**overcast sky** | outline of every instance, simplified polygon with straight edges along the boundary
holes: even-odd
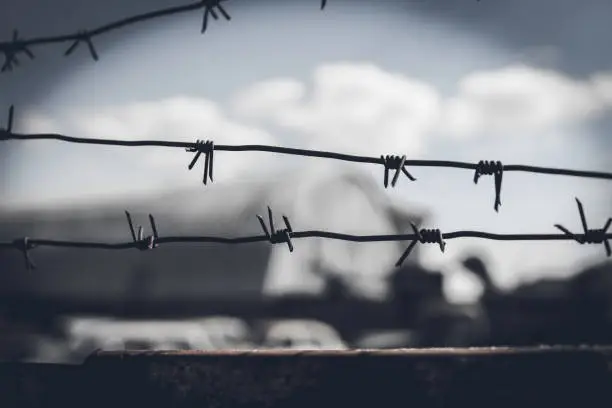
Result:
[[[421,1],[329,0],[326,10],[320,12],[318,0],[267,1],[231,0],[223,3],[234,19],[212,21],[206,34],[200,35],[201,13],[189,13],[137,25],[99,37],[94,41],[101,60],[95,64],[82,44],[69,59],[62,56],[65,46],[35,47],[36,61],[24,59],[16,72],[0,75],[0,111],[15,103],[17,110],[16,132],[59,132],[82,137],[192,140],[211,138],[217,143],[265,143],[369,155],[406,154],[411,158],[476,161],[484,159],[513,163],[612,171],[612,54],[610,50],[612,3],[608,0],[435,0]],[[553,233],[555,222],[577,230],[579,223],[574,196],[582,198],[591,226],[599,228],[612,213],[612,183],[555,176],[506,173],[500,213],[493,212],[493,179],[485,176],[476,187],[469,171],[411,168],[417,183],[402,179],[390,195],[431,211],[431,223],[443,230],[479,229],[502,233]],[[120,199],[129,193],[200,185],[201,173],[184,170],[190,158],[181,150],[106,148],[49,142],[10,142],[0,145],[2,207],[36,207],[67,205],[73,200],[85,201],[103,195]],[[576,265],[601,261],[606,254],[601,246],[584,247],[574,243],[496,243],[453,239],[444,255],[434,248],[422,251],[430,266],[448,267],[466,250],[485,250],[499,284],[506,286],[543,276],[561,276],[575,269]],[[0,37],[8,39],[15,27],[23,37],[70,33],[128,15],[178,4],[182,1],[160,0],[57,0],[52,3],[39,0],[0,0]],[[280,169],[291,164],[291,158],[253,153],[217,154],[215,183],[225,183]],[[372,165],[363,168],[382,181],[382,168]],[[319,159],[304,159],[301,165],[316,166]]]

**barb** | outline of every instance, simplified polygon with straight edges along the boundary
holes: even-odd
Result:
[[[27,41],[19,40],[19,35],[17,30],[14,30],[11,42],[5,44],[4,49],[0,44],[0,49],[4,55],[4,62],[0,72],[12,71],[14,66],[19,66],[20,64],[17,55],[20,53],[25,53],[30,59],[34,59],[35,57],[28,47]]]
[[[201,0],[205,8],[202,25],[201,33],[205,33],[207,29],[208,23],[208,17],[209,15],[213,17],[213,19],[218,20],[219,18],[215,10],[215,7],[222,14],[227,21],[231,21],[231,16],[227,12],[220,3],[227,0]]]
[[[263,231],[266,237],[271,244],[286,243],[291,253],[294,248],[291,239],[293,232],[291,225],[287,217],[283,215],[283,219],[286,227],[285,229],[277,230],[275,228],[273,220],[273,215],[272,211],[270,207],[268,207],[269,232],[263,219],[260,215],[256,215],[259,221]]]
[[[26,40],[19,40],[17,30],[15,30],[11,41],[0,42],[0,54],[4,55],[5,60],[1,72],[12,71],[13,67],[19,66],[18,53],[24,53],[34,60],[34,54],[30,51],[30,47],[35,46],[64,43],[72,43],[63,55],[70,56],[80,43],[85,42],[94,60],[98,61],[99,57],[93,45],[93,38],[117,29],[130,25],[154,19],[192,11],[204,10],[202,33],[206,31],[209,15],[218,20],[217,10],[228,22],[232,19],[221,3],[228,0],[201,0],[184,5],[166,8],[135,15],[114,21],[93,29],[79,31],[73,34],[33,38]]]
[[[612,173],[592,171],[545,167],[517,164],[502,165],[501,162],[483,161],[476,163],[440,160],[410,160],[403,156],[393,156],[389,155],[376,157],[352,155],[325,151],[266,145],[229,145],[215,144],[211,141],[184,142],[152,140],[129,140],[82,138],[50,133],[44,134],[20,134],[0,131],[0,140],[18,140],[22,141],[41,140],[55,140],[72,143],[98,145],[107,145],[133,147],[156,146],[160,147],[181,148],[197,153],[189,167],[191,169],[201,154],[205,153],[208,160],[208,166],[205,162],[204,185],[207,179],[213,180],[212,173],[213,151],[237,152],[254,151],[281,154],[323,158],[358,163],[382,165],[385,169],[385,187],[388,186],[389,170],[396,170],[391,183],[393,187],[398,179],[400,171],[412,181],[417,180],[406,170],[406,166],[419,167],[452,168],[475,171],[474,178],[476,183],[481,174],[495,174],[496,199],[494,208],[497,212],[500,202],[502,175],[507,172],[527,172],[537,174],[559,175],[608,180],[612,180]]]
[[[68,48],[64,54],[66,56],[71,55],[81,42],[85,42],[87,45],[91,55],[94,60],[98,62],[99,58],[92,41],[91,36],[87,31],[80,31],[76,36],[76,38],[72,45]]]
[[[159,239],[158,232],[154,218],[150,213],[149,218],[153,234],[153,235],[145,237],[142,225],[138,227],[138,234],[135,233],[135,231],[130,213],[126,210],[125,212],[130,230],[133,242],[136,248],[142,251],[146,250],[150,250],[158,247],[158,241]]]
[[[504,168],[503,164],[499,161],[484,161],[480,160],[476,167],[473,181],[476,185],[481,175],[494,175],[495,185],[495,199],[494,208],[497,213],[501,204],[501,198],[500,200],[502,181]]]
[[[203,184],[206,185],[208,180],[213,181],[213,166],[214,148],[215,150],[214,142],[210,141],[204,141],[198,140],[195,145],[196,146],[186,148],[186,152],[196,152],[196,154],[190,163],[188,167],[191,171],[203,152],[205,155],[205,161],[203,179]]]
[[[6,128],[4,128],[0,127],[0,140],[8,140],[9,137],[12,131],[13,124],[14,120],[14,107],[12,104],[9,108],[7,122]]]
[[[392,187],[395,187],[401,171],[406,177],[412,181],[416,181],[416,179],[406,170],[405,165],[407,159],[406,155],[399,157],[401,156],[386,155],[388,156],[381,156],[381,160],[383,161],[384,171],[384,187],[388,188],[389,170],[395,170],[395,172],[391,183]]]
[[[402,254],[398,260],[395,265],[397,267],[401,266],[405,260],[410,254],[417,243],[435,243],[439,244],[440,250],[444,253],[446,245],[443,235],[439,229],[423,229],[419,230],[415,224],[411,222],[411,226],[415,237],[406,249]]]
[[[116,243],[93,242],[27,238],[6,242],[0,242],[0,250],[7,249],[17,249],[23,252],[33,248],[43,246],[82,249],[86,248],[93,249],[122,250],[131,248],[150,249],[160,244],[210,243],[225,244],[243,244],[261,242],[268,242],[272,244],[287,243],[291,252],[293,251],[292,239],[321,238],[363,243],[368,242],[389,242],[412,241],[396,264],[397,267],[403,263],[417,243],[437,243],[443,253],[446,246],[446,240],[461,238],[474,238],[501,241],[561,241],[574,240],[580,243],[603,243],[612,238],[612,233],[607,232],[612,222],[609,218],[604,228],[595,234],[587,229],[585,234],[574,234],[559,226],[555,226],[562,230],[564,234],[498,234],[480,231],[463,230],[445,233],[441,233],[439,229],[417,229],[416,225],[412,224],[413,234],[367,235],[355,235],[316,230],[304,231],[294,231],[287,217],[283,216],[286,228],[281,230],[275,230],[271,210],[268,206],[269,230],[261,216],[257,215],[260,225],[265,235],[259,235],[233,238],[214,236],[181,236],[159,237],[154,219],[149,215],[153,232],[153,237],[143,238],[141,226],[137,235],[135,234],[130,214],[126,211],[132,237],[132,242]],[[611,256],[608,250],[606,255]],[[31,260],[27,258],[30,265]]]
[[[323,10],[325,7],[327,3],[327,0],[323,0],[321,1],[321,5],[320,9]]]
[[[580,217],[584,233],[581,235],[575,234],[571,232],[566,228],[558,223],[554,225],[557,229],[561,230],[567,237],[581,244],[603,244],[605,248],[608,257],[612,255],[612,250],[609,242],[610,234],[606,234],[612,224],[612,218],[608,218],[607,222],[602,229],[589,229],[587,223],[586,217],[584,213],[584,209],[582,204],[578,198],[575,198],[577,204]]]

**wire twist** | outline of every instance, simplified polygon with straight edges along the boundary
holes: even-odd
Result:
[[[504,167],[501,161],[486,161],[482,160],[478,162],[476,167],[473,180],[476,185],[481,175],[494,175],[495,189],[495,199],[494,208],[497,213],[501,204],[501,197],[500,199],[501,192],[502,182]]]
[[[71,55],[76,49],[80,43],[84,42],[87,46],[90,53],[94,61],[98,61],[99,57],[93,44],[92,35],[87,31],[83,30],[78,32],[74,41],[70,47],[66,51],[63,55],[67,56]]]
[[[290,223],[288,218],[283,215],[283,219],[286,227],[285,229],[276,230],[274,224],[272,210],[268,206],[269,231],[263,219],[260,215],[256,215],[259,221],[263,231],[265,235],[268,239],[271,244],[287,243],[290,252],[293,252],[294,248],[291,239],[293,234],[293,230]]]
[[[608,257],[612,256],[612,250],[607,235],[608,230],[612,224],[612,217],[608,219],[603,228],[599,229],[589,229],[584,211],[583,205],[578,198],[575,198],[577,205],[583,229],[583,234],[575,234],[571,232],[566,228],[559,224],[555,224],[554,226],[568,236],[580,244],[603,244],[605,248]]]
[[[131,233],[132,239],[137,248],[142,251],[149,250],[156,248],[159,246],[157,242],[159,238],[158,232],[154,218],[150,213],[149,218],[153,234],[145,238],[143,228],[142,226],[138,226],[138,234],[136,234],[132,221],[130,213],[126,210],[125,212]]]
[[[416,179],[406,170],[405,165],[407,159],[405,155],[401,156],[393,155],[381,155],[381,160],[384,167],[384,187],[387,188],[389,180],[389,170],[395,170],[393,178],[391,182],[391,186],[395,187],[399,177],[401,171],[406,177],[412,181],[416,181]]]
[[[207,29],[208,25],[208,15],[212,16],[214,20],[218,20],[219,17],[215,10],[216,8],[222,14],[226,21],[230,21],[231,17],[223,7],[220,3],[228,0],[202,0],[201,2],[204,7],[204,11],[202,24],[201,33],[205,33]]]
[[[419,230],[415,224],[411,223],[412,228],[414,233],[414,239],[409,245],[398,260],[395,265],[397,267],[401,266],[405,260],[410,254],[417,243],[425,244],[426,243],[437,243],[439,246],[441,251],[444,252],[445,251],[446,243],[443,235],[439,229],[421,229]]]
[[[34,55],[28,47],[26,42],[19,39],[19,35],[17,30],[14,30],[13,33],[12,40],[3,47],[0,50],[4,55],[4,62],[1,69],[1,72],[12,71],[14,66],[18,66],[21,64],[16,56],[20,53],[25,53],[30,59],[34,59],[36,57]]]
[[[213,162],[215,146],[213,141],[209,141],[197,140],[193,147],[186,148],[186,152],[194,152],[196,153],[194,157],[190,163],[188,167],[189,170],[192,170],[202,154],[205,154],[205,160],[203,176],[203,184],[207,185],[208,180],[213,181]]]

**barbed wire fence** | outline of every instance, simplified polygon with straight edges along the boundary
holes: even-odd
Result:
[[[294,249],[292,239],[309,238],[315,237],[357,242],[412,241],[395,264],[400,266],[418,243],[435,243],[443,253],[446,246],[445,240],[459,238],[475,238],[504,241],[529,241],[572,240],[582,244],[603,244],[608,258],[612,253],[610,246],[612,218],[608,219],[602,229],[589,229],[582,204],[576,197],[583,233],[574,233],[559,224],[554,225],[563,234],[497,234],[479,231],[457,231],[444,233],[439,229],[419,229],[412,223],[413,234],[381,235],[353,235],[322,231],[294,231],[287,217],[283,216],[285,228],[277,230],[274,225],[272,210],[268,207],[268,228],[261,216],[257,216],[265,235],[232,238],[207,236],[186,236],[160,237],[153,215],[149,215],[153,234],[145,238],[142,227],[135,231],[130,214],[125,211],[133,241],[124,243],[111,243],[22,238],[9,242],[0,242],[0,249],[16,249],[22,252],[27,270],[36,268],[29,251],[40,246],[119,250],[134,248],[141,250],[152,250],[161,244],[180,243],[203,243],[242,244],[267,241],[273,244],[286,243],[290,251]],[[477,183],[482,175],[493,175],[495,187],[494,210],[499,211],[503,173],[513,171],[612,180],[612,173],[545,167],[517,164],[504,165],[500,161],[482,160],[477,163],[435,160],[412,160],[403,155],[362,156],[323,151],[264,145],[215,145],[213,141],[184,142],[161,140],[126,140],[81,138],[52,133],[44,134],[20,134],[13,132],[14,106],[10,106],[6,126],[0,129],[0,141],[56,140],[72,143],[137,147],[155,146],[160,147],[182,148],[195,155],[187,168],[192,170],[201,156],[205,154],[203,185],[213,181],[213,160],[215,151],[241,152],[245,150],[331,159],[359,163],[384,165],[384,187],[388,188],[390,171],[395,171],[390,186],[395,187],[401,173],[412,182],[417,180],[406,167],[437,167],[474,170],[473,182]],[[218,21],[220,13],[228,22],[232,18],[222,4],[228,0],[202,0],[197,2],[136,15],[112,22],[94,29],[60,36],[34,38],[27,40],[20,39],[18,31],[14,31],[10,42],[0,42],[0,51],[5,57],[1,72],[10,71],[20,64],[17,56],[22,53],[33,59],[32,46],[71,42],[70,47],[65,52],[66,56],[71,55],[82,42],[86,44],[93,59],[97,61],[99,57],[93,44],[93,38],[128,25],[170,15],[192,11],[204,11],[201,32],[207,31],[209,16]],[[326,8],[327,0],[321,0],[320,9]]]
[[[87,47],[89,52],[94,61],[99,61],[99,55],[94,46],[93,39],[104,34],[132,25],[155,19],[191,12],[203,12],[201,31],[202,35],[207,31],[210,17],[218,21],[222,16],[226,21],[230,21],[232,17],[223,5],[221,5],[229,0],[201,0],[178,6],[170,7],[134,15],[119,19],[89,30],[81,30],[73,33],[53,36],[38,37],[27,39],[20,38],[19,31],[15,28],[11,40],[0,42],[0,52],[4,57],[4,62],[0,70],[1,73],[11,71],[21,64],[18,56],[23,53],[32,60],[36,58],[31,47],[67,43],[72,44],[64,51],[64,56],[70,56],[83,42]],[[327,0],[320,0],[320,10],[324,10],[327,5]],[[409,0],[423,2],[428,0]]]
[[[465,230],[444,233],[439,229],[419,228],[412,222],[413,234],[365,235],[355,235],[316,230],[304,231],[294,231],[288,217],[282,216],[286,228],[276,229],[272,210],[268,206],[268,225],[261,215],[256,215],[264,234],[236,238],[213,236],[176,236],[160,237],[155,219],[152,214],[148,214],[153,234],[145,237],[143,227],[139,226],[136,233],[129,211],[125,211],[132,239],[132,242],[116,243],[53,240],[49,239],[31,239],[27,237],[8,242],[0,242],[0,250],[9,249],[16,249],[22,252],[27,270],[37,268],[28,251],[41,246],[83,249],[123,250],[133,248],[143,251],[155,249],[161,244],[184,243],[246,244],[260,242],[268,242],[272,244],[286,244],[290,252],[294,251],[293,239],[314,238],[323,238],[354,242],[372,242],[411,241],[394,266],[400,267],[417,244],[437,244],[443,253],[446,247],[446,240],[461,238],[476,238],[500,241],[549,241],[572,240],[582,244],[603,244],[608,258],[612,253],[609,241],[612,237],[612,232],[608,232],[612,224],[612,217],[608,219],[602,229],[592,229],[588,227],[582,203],[576,197],[583,233],[574,233],[560,224],[554,224],[563,234],[498,234],[486,232]]]
[[[227,21],[231,21],[231,16],[222,4],[229,0],[201,0],[192,3],[156,10],[123,18],[89,30],[83,30],[73,33],[54,36],[38,37],[27,39],[20,38],[19,31],[14,29],[11,41],[0,42],[0,52],[4,57],[4,62],[0,71],[4,72],[11,71],[21,64],[17,56],[24,54],[33,60],[35,56],[31,49],[36,46],[67,43],[71,44],[63,54],[68,57],[77,49],[80,44],[84,43],[87,47],[91,56],[95,61],[99,61],[99,55],[95,48],[93,41],[94,38],[129,25],[145,22],[151,20],[189,12],[203,11],[201,33],[206,33],[210,17],[217,21],[222,17]],[[320,5],[321,10],[325,9],[328,0],[321,0]]]

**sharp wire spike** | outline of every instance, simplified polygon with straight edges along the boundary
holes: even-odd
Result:
[[[268,205],[268,216],[269,220],[270,232],[271,235],[275,235],[276,231],[274,224],[273,216],[271,208]]]
[[[64,55],[67,56],[71,55],[77,47],[79,44],[79,40],[75,40],[71,45],[65,52]]]
[[[202,34],[206,32],[208,23],[208,18],[209,10],[207,7],[203,14],[203,19],[201,31]]]
[[[213,170],[214,148],[211,148],[209,154],[208,152],[209,159],[210,157],[209,164],[209,169],[208,173],[210,181],[213,182]]]
[[[584,233],[587,234],[588,230],[587,220],[586,219],[583,206],[581,202],[578,198],[575,198],[577,204],[580,217],[583,228]]]
[[[260,215],[257,215],[257,217],[264,232],[269,241],[271,238],[271,236],[269,232],[263,219]]]
[[[196,155],[194,157],[190,163],[188,167],[189,170],[192,170],[194,166],[198,160],[202,153],[201,151],[197,151]]]
[[[6,131],[10,133],[12,132],[13,125],[14,119],[14,105],[11,105],[9,108],[7,126]]]
[[[286,227],[288,230],[288,231],[292,232],[293,230],[288,218],[287,217],[283,215],[283,219],[285,223]],[[612,219],[611,220],[612,222]]]
[[[149,218],[151,226],[153,233],[153,237],[156,239],[160,238],[159,237],[157,228],[155,220],[152,214],[149,214]]]
[[[90,37],[86,37],[85,40],[86,42],[91,55],[95,62],[99,60],[99,57],[96,51],[92,41]]]
[[[227,21],[229,21],[231,20],[231,16],[227,12],[222,6],[220,3],[216,5],[218,9]]]
[[[398,166],[395,170],[394,176],[391,183],[392,187],[395,187],[396,184],[402,169],[403,169],[406,159],[406,155],[402,156],[401,160]]]
[[[130,213],[126,210],[125,212],[128,222],[132,238],[135,243],[137,240],[137,239],[132,221]]]

